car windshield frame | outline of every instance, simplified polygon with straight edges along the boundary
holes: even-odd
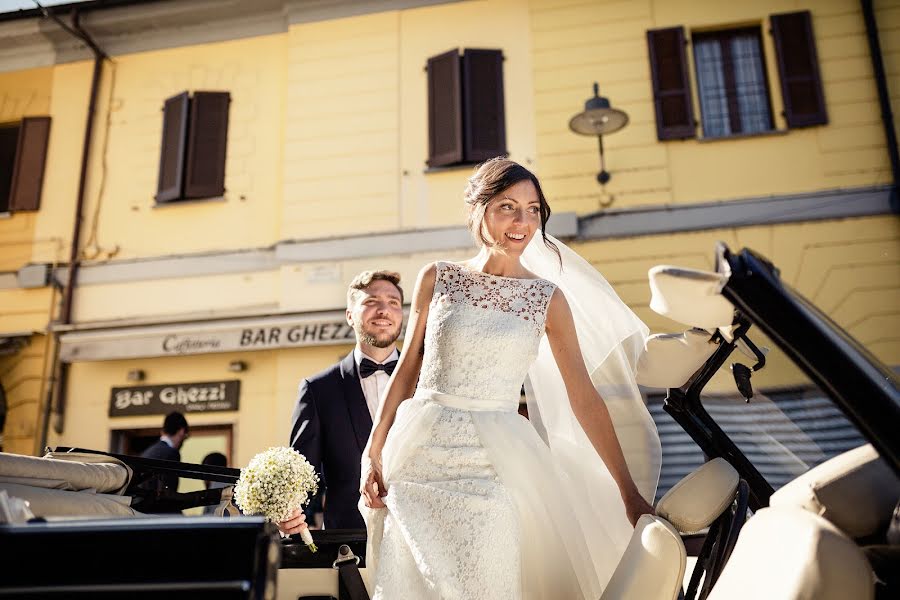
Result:
[[[769,262],[752,251],[744,248],[739,254],[732,254],[724,246],[721,250],[721,264],[726,264],[731,273],[721,292],[751,324],[757,327],[793,361],[842,411],[859,431],[876,449],[896,474],[900,475],[900,436],[896,436],[896,427],[900,420],[900,388],[895,374],[828,317],[800,294],[781,281],[777,269]]]
[[[716,249],[716,270],[728,277],[720,293],[737,309],[728,340],[719,331],[714,335],[719,347],[700,369],[681,387],[668,390],[663,408],[688,434],[709,458],[724,457],[750,486],[750,508],[755,511],[767,505],[774,488],[703,406],[702,395],[704,388],[734,352],[737,343],[756,328],[768,337],[844,415],[863,437],[872,444],[894,472],[900,476],[900,437],[895,434],[896,426],[900,421],[900,393],[895,375],[848,334],[801,295],[781,282],[778,271],[770,262],[747,248],[735,255],[721,242]]]

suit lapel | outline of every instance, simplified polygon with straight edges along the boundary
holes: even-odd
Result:
[[[343,382],[343,391],[350,418],[351,424],[355,432],[360,452],[364,449],[367,442],[373,425],[371,416],[360,383],[353,350],[341,362],[341,374]]]

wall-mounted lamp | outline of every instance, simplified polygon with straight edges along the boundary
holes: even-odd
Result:
[[[233,372],[241,372],[246,371],[248,367],[247,363],[241,360],[235,360],[228,363],[228,371]]]
[[[140,369],[132,369],[127,372],[127,380],[130,381],[139,382],[145,380],[146,374],[144,370]]]
[[[620,130],[628,124],[628,116],[625,112],[612,107],[608,98],[599,96],[599,87],[596,81],[593,85],[594,96],[585,102],[585,110],[570,118],[569,127],[573,132],[583,135],[598,136],[601,169],[597,176],[597,181],[604,186],[610,179],[611,175],[605,168],[604,149],[602,136]]]

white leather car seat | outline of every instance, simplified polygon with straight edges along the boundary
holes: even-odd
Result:
[[[602,596],[602,600],[674,600],[681,590],[686,564],[686,552],[679,533],[695,533],[704,529],[714,522],[732,503],[739,481],[738,472],[722,458],[716,458],[706,463],[682,479],[656,505],[657,516],[645,515],[639,519],[625,552]]]
[[[681,387],[709,358],[717,349],[717,344],[711,341],[711,335],[704,330],[692,329],[679,334],[654,334],[649,336],[645,343],[645,350],[639,359],[635,374],[637,383],[644,386],[664,389]]]
[[[652,267],[648,272],[648,277],[651,294],[650,308],[659,314],[689,326],[701,328],[711,332],[731,325],[734,317],[734,306],[720,294],[728,278],[727,274],[663,265]]]
[[[869,564],[860,548],[829,521],[804,509],[793,507],[764,508],[749,519],[742,530],[730,559],[708,597],[708,600],[756,600],[762,598],[769,600],[869,600],[874,597],[874,580]]]
[[[770,507],[796,507],[805,509],[828,520],[850,538],[863,539],[882,535],[887,527],[894,509],[900,497],[900,480],[881,458],[871,444],[866,444],[828,460],[813,468],[776,491],[770,498]]]

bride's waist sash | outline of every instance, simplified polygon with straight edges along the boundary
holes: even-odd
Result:
[[[518,397],[507,400],[499,400],[480,398],[474,398],[457,395],[449,394],[428,389],[418,388],[412,398],[432,402],[450,408],[474,411],[484,411],[517,412],[519,403]]]

